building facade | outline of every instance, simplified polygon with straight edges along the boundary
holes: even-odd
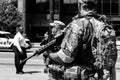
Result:
[[[40,40],[45,32],[48,31],[50,31],[51,27],[50,28],[49,23],[53,21],[54,20],[59,20],[63,21],[66,25],[70,22],[72,21],[72,17],[76,15],[78,12],[77,4],[77,0],[17,0],[18,5],[18,9],[23,12],[24,16],[24,21],[23,23],[24,29],[26,33],[31,40],[32,41],[40,41]],[[111,19],[111,21],[114,27],[117,32],[117,35],[119,35],[120,30],[119,25],[120,27],[120,0],[97,0],[98,6],[97,5],[97,10],[100,14],[104,14]]]

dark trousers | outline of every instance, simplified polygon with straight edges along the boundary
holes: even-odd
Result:
[[[16,46],[14,46],[12,47],[14,52],[15,52],[14,60],[16,69],[16,72],[21,72],[22,71],[24,66],[26,62],[26,61],[22,63],[19,63],[26,58],[27,58],[26,50],[27,49],[23,48],[22,47],[23,53],[20,53]]]
[[[43,53],[43,57],[44,61],[46,67],[48,67],[49,63],[48,59],[49,55],[49,53],[50,52],[46,51]]]

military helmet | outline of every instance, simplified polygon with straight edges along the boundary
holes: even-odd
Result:
[[[50,26],[58,28],[64,28],[65,26],[65,24],[61,21],[56,20],[52,23],[50,23]]]

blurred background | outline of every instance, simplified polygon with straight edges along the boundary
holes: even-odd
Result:
[[[78,12],[77,0],[8,0],[6,1],[12,2],[17,9],[21,12],[23,16],[22,19],[22,25],[21,25],[24,29],[24,31],[27,35],[29,39],[33,42],[40,42],[43,37],[43,36],[46,31],[50,31],[51,28],[49,24],[51,22],[54,20],[59,20],[63,21],[66,25],[70,22],[72,21],[72,17],[74,17]],[[114,28],[116,31],[117,36],[119,37],[120,33],[120,0],[97,0],[97,9],[98,13],[103,14],[105,14],[109,19],[110,17],[111,23],[112,23]],[[0,3],[4,2],[6,0],[0,0]]]

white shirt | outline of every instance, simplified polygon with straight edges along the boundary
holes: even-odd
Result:
[[[17,47],[20,52],[22,52],[21,45],[24,43],[25,39],[24,38],[20,32],[19,32],[14,36],[13,45]]]

